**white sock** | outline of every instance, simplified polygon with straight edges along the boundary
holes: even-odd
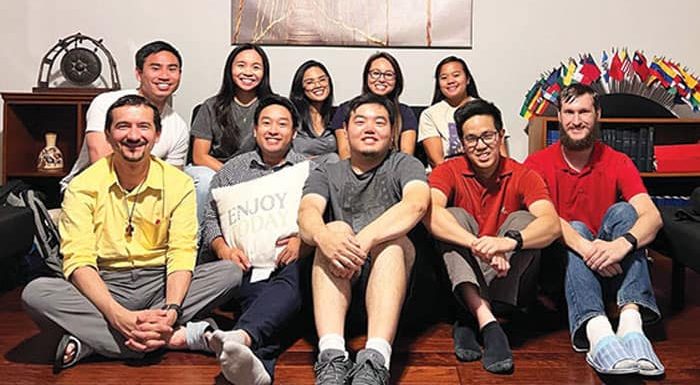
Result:
[[[365,348],[368,349],[373,349],[381,353],[385,361],[385,366],[388,370],[390,367],[390,358],[392,353],[392,349],[391,344],[387,341],[381,338],[369,338],[366,343]]]
[[[642,326],[642,322],[641,315],[638,309],[629,308],[621,311],[619,319],[619,323],[617,332],[617,336],[622,337],[628,333],[633,332],[638,332],[643,334]]]
[[[242,330],[238,330],[226,331],[219,330],[215,330],[209,337],[208,345],[214,353],[218,356],[221,354],[223,347],[224,343],[229,341],[239,343],[237,344],[245,345],[245,337]]]
[[[271,385],[271,378],[265,369],[262,363],[247,346],[232,340],[225,340],[222,350],[218,357],[221,365],[222,373],[229,382],[239,385]]]
[[[599,341],[605,337],[615,335],[612,329],[612,327],[607,317],[603,315],[599,315],[592,318],[587,322],[586,327],[586,333],[590,346],[590,350],[592,351]]]
[[[348,353],[345,347],[345,342],[344,338],[340,335],[331,333],[332,334],[327,334],[322,336],[319,340],[319,353],[325,350],[330,349],[340,350],[340,351],[344,352],[346,360],[348,357]]]

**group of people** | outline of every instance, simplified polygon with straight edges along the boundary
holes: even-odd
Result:
[[[190,128],[167,102],[180,83],[182,57],[172,45],[159,41],[147,44],[136,53],[137,89],[99,94],[88,109],[85,142],[73,170],[63,183],[65,189],[59,225],[63,263],[62,277],[41,277],[27,284],[21,296],[26,309],[43,331],[57,335],[54,371],[65,369],[92,354],[121,359],[139,359],[149,352],[165,348],[207,351],[218,357],[224,377],[236,384],[271,384],[285,333],[298,320],[306,299],[303,286],[310,286],[312,311],[318,338],[318,357],[314,368],[317,384],[388,384],[393,344],[416,258],[440,258],[459,311],[453,330],[455,354],[462,361],[481,360],[486,371],[510,373],[515,368],[508,339],[491,308],[494,301],[514,306],[529,302],[537,295],[540,266],[562,257],[566,263],[564,286],[573,349],[587,353],[586,360],[599,373],[657,375],[665,371],[641,325],[660,319],[649,277],[645,249],[663,224],[631,160],[598,141],[601,110],[597,94],[589,87],[574,83],[559,94],[560,141],[519,163],[502,152],[505,133],[500,110],[480,97],[465,61],[449,56],[436,66],[434,103],[417,120],[410,108],[398,101],[404,82],[397,60],[384,51],[370,56],[364,68],[362,94],[333,110],[333,84],[328,70],[318,61],[306,61],[294,75],[289,99],[272,93],[269,82],[269,61],[261,47],[247,44],[236,47],[227,58],[220,92],[203,102]],[[292,207],[299,229],[291,234],[275,234],[273,268],[265,267],[225,233],[234,220],[223,213],[214,192],[284,173],[306,162],[310,164],[298,206]],[[345,343],[346,317],[359,309],[366,318],[367,342],[352,358]],[[223,331],[208,315],[215,308],[232,300],[240,306],[234,328]],[[409,232],[421,222],[435,240],[435,253],[419,256]],[[604,309],[609,298],[615,298],[620,313],[616,332]],[[425,149],[431,171],[413,156],[417,140]],[[285,210],[282,197],[270,197],[266,210]],[[553,244],[562,244],[563,255],[541,255]],[[186,164],[189,147],[192,161]]]

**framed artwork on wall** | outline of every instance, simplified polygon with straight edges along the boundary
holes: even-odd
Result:
[[[350,1],[328,0],[231,0],[231,44],[250,43],[274,45],[351,46],[425,48],[472,48],[472,0],[360,0]]]

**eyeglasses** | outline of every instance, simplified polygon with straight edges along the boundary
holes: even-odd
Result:
[[[488,131],[483,133],[479,136],[469,135],[463,138],[465,143],[468,148],[474,148],[478,145],[478,141],[481,140],[485,145],[490,147],[495,143],[498,136],[498,131]]]
[[[313,88],[316,84],[323,86],[328,84],[328,79],[326,76],[314,79],[304,79],[302,83],[304,88],[307,89]]]
[[[396,75],[396,73],[392,71],[382,72],[378,70],[372,70],[368,72],[369,77],[373,80],[377,80],[381,77],[383,76],[386,81],[391,81],[395,79]]]

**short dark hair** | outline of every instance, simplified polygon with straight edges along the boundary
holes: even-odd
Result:
[[[180,69],[182,69],[182,59],[180,53],[170,44],[166,42],[162,41],[154,41],[145,45],[138,50],[135,55],[135,62],[138,69],[142,71],[145,62],[147,57],[151,55],[159,52],[166,51],[171,53],[177,58]]]
[[[393,103],[389,99],[375,95],[370,93],[371,94],[363,94],[354,98],[349,102],[348,109],[348,113],[345,118],[345,122],[346,128],[349,124],[351,115],[355,111],[361,106],[367,104],[378,104],[385,108],[389,116],[390,123],[393,129],[395,118],[395,111]]]
[[[134,94],[123,96],[116,100],[107,110],[105,124],[105,131],[110,131],[113,120],[113,110],[120,107],[127,106],[147,106],[153,110],[153,118],[156,132],[160,133],[162,128],[161,117],[158,108],[142,96]]]
[[[463,126],[465,122],[473,116],[482,115],[492,116],[495,127],[499,133],[503,128],[503,124],[501,111],[493,103],[480,99],[476,99],[465,104],[457,109],[454,114],[455,121],[460,140],[463,138]]]
[[[263,109],[271,105],[279,105],[285,108],[290,112],[292,119],[292,127],[296,129],[297,125],[299,121],[299,115],[294,105],[288,98],[275,94],[270,94],[261,100],[260,100],[254,112],[254,126],[257,126],[260,115]]]
[[[570,85],[563,88],[559,94],[557,98],[557,109],[561,111],[561,107],[564,102],[569,103],[574,101],[578,97],[587,94],[592,95],[594,107],[596,111],[601,110],[600,102],[600,98],[597,92],[590,86],[579,83],[575,83]]]

